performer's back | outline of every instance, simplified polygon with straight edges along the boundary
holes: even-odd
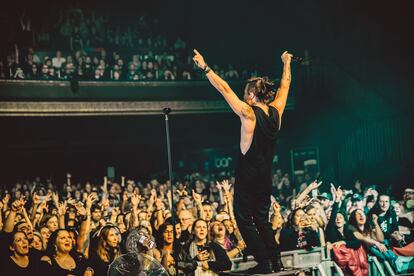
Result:
[[[276,108],[269,106],[268,115],[260,108],[256,106],[251,106],[254,112],[256,120],[252,141],[248,150],[245,155],[240,151],[238,164],[236,170],[236,187],[246,189],[263,193],[264,192],[270,196],[272,181],[272,162],[275,151],[275,145],[279,127],[279,116]]]

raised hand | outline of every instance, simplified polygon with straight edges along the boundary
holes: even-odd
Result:
[[[109,207],[110,203],[109,204],[109,199],[102,199],[101,204],[103,210],[105,210]]]
[[[138,194],[134,193],[131,198],[131,203],[133,207],[137,207],[138,206],[140,201],[141,201],[141,196]]]
[[[85,191],[82,195],[82,201],[85,202],[86,202],[86,201],[88,197],[88,193],[86,192]]]
[[[195,62],[196,66],[202,69],[204,69],[206,66],[206,64],[202,55],[195,49],[193,49],[194,54],[193,61]]]
[[[59,203],[58,206],[58,215],[60,216],[64,216],[66,212],[67,208],[67,202],[65,201],[66,202]]]
[[[192,189],[192,194],[194,201],[198,203],[202,203],[203,200],[201,195],[197,193],[193,190]]]
[[[53,201],[57,207],[59,204],[59,197],[58,193],[54,192],[51,196]]]
[[[218,188],[222,188],[224,192],[229,192],[231,189],[232,184],[230,184],[228,180],[223,180],[221,183],[217,182],[216,183]]]
[[[128,192],[126,191],[124,191],[122,198],[123,202],[124,202],[128,201],[129,197],[128,196]]]
[[[111,215],[115,217],[117,217],[121,212],[119,208],[120,207],[114,207],[112,211],[112,214]]]
[[[66,203],[68,204],[75,205],[77,203],[76,199],[73,199],[71,198],[67,200]]]
[[[282,61],[284,64],[289,63],[291,62],[291,58],[294,56],[291,54],[287,52],[289,51],[286,51],[282,53],[281,57]]]
[[[93,202],[97,200],[98,199],[96,194],[93,193],[93,194],[88,195],[86,200],[86,204],[85,205],[87,210],[91,209]]]
[[[49,212],[48,208],[48,204],[46,200],[42,202],[39,206],[38,211],[41,213],[45,212],[43,211]]]
[[[165,197],[165,193],[163,185],[160,185],[159,190],[160,194],[160,198],[164,199]]]
[[[2,200],[3,205],[7,206],[7,205],[10,200],[10,194],[6,194]]]
[[[330,189],[334,202],[336,198],[336,188],[335,187],[331,182],[330,187]]]
[[[167,199],[170,200],[171,198],[171,194],[172,193],[168,192],[166,194]]]
[[[340,202],[340,200],[342,200],[343,193],[343,189],[342,191],[341,186],[339,186],[336,191],[336,196]]]
[[[40,197],[36,194],[38,193],[34,192],[32,198],[33,204],[35,205],[39,205],[41,202]]]
[[[45,201],[49,201],[48,202],[52,200],[52,194],[53,196],[52,192],[48,192],[46,196],[46,197]]]
[[[104,182],[102,186],[101,185],[101,189],[104,193],[108,193],[107,184],[108,186],[108,180],[106,176],[104,178]]]
[[[186,197],[188,194],[186,190],[186,186],[185,185],[183,190],[179,190],[178,188],[177,192],[180,197]]]
[[[274,213],[279,213],[281,211],[281,207],[279,203],[278,202],[274,202],[272,205],[272,206]]]
[[[163,202],[161,198],[156,198],[155,203],[155,207],[157,211],[162,210],[162,204]]]
[[[18,213],[22,212],[23,204],[24,206],[24,201],[20,199],[18,199],[14,201],[11,206],[12,211],[18,212]]]
[[[78,216],[79,215],[85,217],[87,213],[87,211],[81,202],[79,202],[75,204],[74,207],[76,208]]]
[[[156,189],[151,189],[151,198],[154,202],[156,198],[157,197],[157,193]]]
[[[308,187],[310,191],[311,191],[320,187],[322,183],[322,181],[318,183],[316,180],[310,184],[309,185]]]

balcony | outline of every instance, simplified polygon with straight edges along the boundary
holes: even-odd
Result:
[[[0,116],[84,116],[117,115],[149,115],[160,114],[165,107],[169,107],[177,114],[195,114],[229,112],[231,110],[220,94],[206,81],[156,81],[138,82],[82,81],[74,84],[68,81],[48,81],[36,80],[30,81],[0,80]],[[244,81],[231,81],[230,85],[241,99],[242,97]],[[295,105],[295,100],[293,96],[288,98],[287,109],[293,109]]]

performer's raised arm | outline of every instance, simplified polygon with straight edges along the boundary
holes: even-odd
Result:
[[[194,49],[194,55],[193,59],[196,65],[205,72],[207,77],[210,82],[223,96],[232,109],[238,116],[245,117],[246,109],[250,109],[249,105],[242,101],[238,97],[231,88],[225,80],[224,80],[218,75],[206,64],[202,55],[198,51]]]
[[[284,111],[286,104],[288,96],[291,80],[291,69],[290,67],[292,55],[285,51],[281,56],[282,61],[284,64],[282,77],[280,86],[278,90],[274,100],[269,104],[274,107],[278,110],[279,114],[280,118],[281,117]]]

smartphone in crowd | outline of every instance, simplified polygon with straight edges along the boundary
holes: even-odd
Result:
[[[149,247],[151,249],[153,249],[155,246],[156,245],[154,241],[153,241],[149,238],[146,236],[142,234],[141,235],[139,238],[139,242],[143,245]]]

